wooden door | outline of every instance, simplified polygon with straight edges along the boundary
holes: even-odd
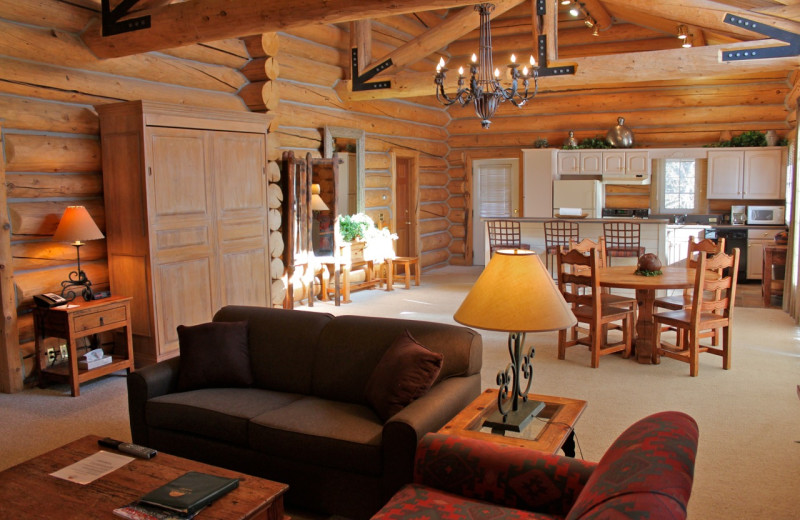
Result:
[[[396,191],[395,195],[396,199],[396,233],[399,237],[395,243],[395,253],[399,256],[416,256],[411,245],[412,238],[412,224],[414,216],[414,210],[411,195],[411,159],[398,157],[396,160]]]
[[[520,217],[519,204],[519,161],[516,157],[507,159],[489,159],[472,161],[473,189],[475,195],[473,201],[473,209],[474,221],[472,230],[473,238],[473,265],[484,265],[488,260],[485,249],[489,246],[486,242],[485,219],[494,218]]]
[[[261,134],[230,132],[213,132],[211,136],[214,191],[216,195],[217,234],[216,239],[220,271],[220,305],[243,305],[266,306],[270,304],[270,258],[268,246],[268,221],[265,136]]]

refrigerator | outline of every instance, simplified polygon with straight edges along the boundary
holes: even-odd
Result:
[[[587,218],[602,218],[602,211],[604,204],[604,187],[600,180],[555,180],[553,183],[553,216],[558,216],[560,208],[571,208],[575,213],[579,208],[581,214],[587,214]]]

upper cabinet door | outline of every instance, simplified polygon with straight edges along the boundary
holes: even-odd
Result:
[[[708,151],[707,199],[741,199],[743,188],[744,151],[724,150],[726,151]]]
[[[576,151],[558,151],[558,173],[561,175],[576,175],[581,173],[581,160],[580,162],[581,153]]]
[[[603,170],[601,173],[608,175],[624,175],[626,170],[625,151],[615,151],[611,152],[602,152]]]
[[[581,160],[581,169],[580,173],[586,175],[601,175],[603,172],[603,153],[598,151],[596,152],[581,152],[580,156]]]
[[[625,165],[626,175],[635,176],[649,176],[650,172],[650,165],[649,152],[645,150],[643,151],[625,152],[625,159],[626,163]]]
[[[773,149],[769,150],[745,150],[743,188],[744,198],[751,199],[782,199],[785,186],[782,167],[782,149]]]

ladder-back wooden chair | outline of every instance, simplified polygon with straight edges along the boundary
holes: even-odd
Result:
[[[645,248],[640,245],[640,224],[633,222],[604,222],[603,226],[607,255],[610,261],[610,257],[633,257],[638,258],[645,253]]]
[[[691,308],[654,314],[653,318],[656,329],[656,361],[661,355],[689,363],[690,367],[690,376],[697,376],[698,370],[699,353],[706,352],[721,356],[724,370],[730,369],[732,341],[731,333],[740,251],[736,247],[730,256],[722,252],[707,258],[706,253],[701,253],[697,266]],[[721,329],[722,346],[706,346],[699,343],[702,332]],[[667,343],[661,339],[663,325],[678,329],[678,337],[686,338],[683,345]],[[721,278],[717,273],[721,269],[724,273]]]
[[[571,241],[577,242],[579,239],[579,223],[567,220],[550,220],[544,222],[546,266],[551,273],[555,262],[555,258],[561,247],[568,246]]]
[[[503,249],[530,249],[530,245],[521,243],[521,226],[519,221],[511,220],[490,220],[487,222],[488,228],[488,234],[490,250],[490,258],[496,250]]]
[[[596,243],[590,239],[585,238],[579,242],[572,240],[569,241],[569,250],[575,250],[588,255],[592,249],[597,249],[599,256],[599,262],[598,267],[602,268],[606,266],[607,261],[604,237],[600,237]],[[604,305],[618,306],[633,309],[635,314],[637,306],[636,298],[622,295],[611,294],[609,289],[603,288],[601,297]]]
[[[725,245],[725,238],[719,238],[717,243],[710,239],[704,239],[698,242],[695,241],[695,237],[689,237],[688,250],[686,262],[686,267],[693,268],[697,268],[698,260],[702,253],[713,255],[724,251]],[[684,290],[682,294],[678,295],[659,297],[654,300],[654,308],[661,308],[669,310],[679,310],[691,308],[693,296],[693,290],[690,288]],[[719,335],[716,330],[704,333],[700,337],[712,337],[712,345],[718,345],[719,339]],[[682,344],[683,339],[679,336],[676,341],[678,345]],[[665,332],[672,329],[669,327],[664,327],[661,332]],[[722,276],[721,270],[718,270],[718,276]]]
[[[559,359],[565,359],[566,349],[579,344],[589,346],[591,354],[591,367],[598,368],[600,356],[622,351],[624,358],[630,357],[633,331],[634,315],[633,310],[609,305],[603,305],[601,297],[602,293],[597,276],[597,271],[599,264],[599,251],[593,248],[587,256],[576,250],[568,251],[564,248],[556,254],[557,262],[558,286],[565,299],[572,307],[572,311],[579,323],[588,324],[588,333],[577,325],[570,330],[571,338],[567,339],[568,330],[559,330],[558,353]],[[622,320],[622,342],[608,343],[604,333],[604,326]]]

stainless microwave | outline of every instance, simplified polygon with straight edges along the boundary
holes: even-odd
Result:
[[[747,206],[747,224],[754,225],[781,225],[785,224],[785,206]]]

